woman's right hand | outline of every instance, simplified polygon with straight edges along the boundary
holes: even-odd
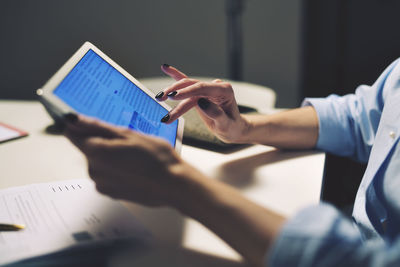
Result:
[[[162,65],[162,71],[177,81],[156,95],[157,100],[162,101],[169,99],[182,101],[164,117],[162,121],[166,123],[171,123],[195,106],[199,115],[206,125],[218,138],[227,143],[243,143],[245,135],[249,127],[249,122],[240,113],[236,102],[231,84],[220,80],[215,80],[211,82],[205,82],[189,78],[177,69],[166,64]]]

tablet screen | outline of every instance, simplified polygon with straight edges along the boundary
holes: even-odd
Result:
[[[53,92],[58,97],[72,108],[79,113],[100,119],[118,126],[124,126],[137,131],[166,139],[173,147],[175,145],[178,121],[168,124],[160,123],[161,118],[167,114],[168,110],[161,106],[158,102],[148,95],[92,50],[90,49]]]

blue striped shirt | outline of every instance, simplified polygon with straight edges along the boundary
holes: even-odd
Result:
[[[319,135],[316,148],[338,155],[350,157],[361,162],[368,162],[367,168],[357,193],[351,220],[343,216],[340,212],[330,205],[322,203],[318,205],[307,207],[299,212],[285,224],[272,249],[266,257],[266,265],[275,266],[400,266],[400,147],[399,143],[400,131],[400,63],[400,58],[387,68],[372,86],[362,85],[357,88],[355,93],[343,96],[331,95],[326,98],[315,98],[305,99],[303,105],[312,105],[318,114],[319,124]]]

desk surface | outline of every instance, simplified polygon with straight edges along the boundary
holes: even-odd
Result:
[[[312,151],[283,152],[267,146],[258,145],[241,147],[229,152],[218,152],[185,145],[182,149],[182,157],[194,166],[201,166],[200,170],[213,179],[218,179],[235,187],[251,200],[289,217],[302,207],[319,201],[325,157],[323,153]],[[44,129],[53,122],[38,102],[28,101],[8,101],[0,100],[0,121],[30,132],[28,137],[0,144],[0,157],[1,171],[0,188],[15,186],[33,183],[67,179],[84,178],[88,177],[86,163],[81,153],[62,136],[48,134]],[[171,266],[184,265],[188,260],[192,263],[197,262],[196,266],[201,266],[203,262],[210,266],[238,266],[241,257],[215,235],[196,221],[183,216],[174,210],[167,208],[147,208],[127,202],[127,205],[154,235],[161,248],[157,252],[149,251],[131,259],[132,255],[130,248],[109,258],[110,265],[122,266],[145,261],[159,265],[168,256]],[[175,256],[175,261],[171,261],[171,255]]]

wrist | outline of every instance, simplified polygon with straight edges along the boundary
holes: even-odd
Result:
[[[234,142],[243,144],[248,143],[246,144],[255,142],[251,139],[251,134],[255,127],[250,115],[241,115],[242,121],[241,119],[240,135],[239,133],[237,140]]]
[[[236,202],[231,197],[238,194],[234,189],[214,179],[207,177],[195,169],[193,169],[190,176],[187,174],[190,172],[186,172],[181,176],[183,182],[180,191],[179,196],[174,200],[176,201],[173,205],[176,209],[184,215],[192,218],[206,225],[210,219],[209,216],[217,216],[230,208],[234,208],[236,205],[231,202]]]
[[[204,203],[204,201],[210,193],[207,184],[211,179],[210,179],[193,167],[183,161],[182,163],[171,166],[170,169],[171,175],[174,176],[172,185],[168,191],[169,196],[167,196],[168,201],[166,201],[168,206],[170,206],[176,209],[183,214],[193,218],[195,211],[193,209],[199,207],[198,203]]]

